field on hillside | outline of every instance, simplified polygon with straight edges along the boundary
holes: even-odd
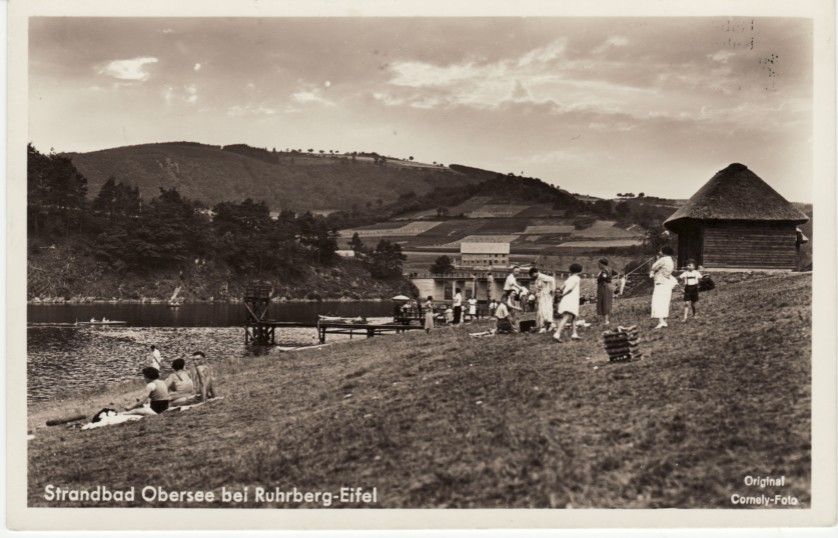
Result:
[[[474,211],[469,215],[480,215],[480,218],[457,218],[442,220],[438,216],[433,220],[396,220],[340,231],[341,246],[345,248],[354,233],[373,242],[383,239],[399,243],[405,251],[419,251],[424,250],[449,252],[459,252],[461,242],[509,242],[513,252],[538,254],[547,250],[566,249],[593,251],[604,248],[641,246],[644,237],[642,229],[637,228],[629,230],[620,226],[614,221],[592,219],[587,224],[575,225],[574,219],[535,217],[514,217],[500,216],[504,211],[495,211],[496,216],[491,216],[494,209]],[[515,208],[515,212],[522,213],[521,209],[531,207],[507,205],[503,208]],[[502,207],[485,205],[481,197],[475,197],[484,208]],[[531,206],[537,210],[539,206]]]
[[[376,487],[381,507],[731,508],[731,494],[796,495],[802,508],[810,505],[810,434],[811,276],[806,274],[747,275],[729,279],[720,273],[717,290],[701,295],[699,317],[685,324],[672,319],[668,331],[653,332],[646,297],[615,302],[615,323],[639,324],[645,359],[625,364],[608,364],[598,338],[602,329],[586,304],[581,315],[595,323],[579,342],[556,344],[545,334],[471,338],[468,333],[488,327],[488,322],[436,330],[429,336],[420,331],[268,356],[226,361],[218,367],[217,380],[224,399],[184,413],[168,413],[127,424],[89,432],[39,426],[48,415],[73,404],[55,401],[29,410],[35,438],[28,443],[29,505],[48,506],[42,495],[46,484],[78,487],[102,484],[115,488],[153,484],[171,490],[252,487],[335,491],[342,486]],[[744,476],[786,476],[785,488],[748,488],[742,485]],[[168,503],[172,506],[207,507],[197,503]],[[105,394],[95,404],[106,404],[114,396]]]

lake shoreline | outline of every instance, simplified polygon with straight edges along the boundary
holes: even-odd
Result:
[[[107,299],[95,297],[86,297],[66,299],[62,297],[49,297],[42,298],[27,299],[27,306],[41,306],[105,304],[120,305],[138,305],[142,304],[153,305],[168,305],[168,299],[154,298],[130,299]],[[310,303],[333,302],[352,303],[385,302],[391,299],[385,298],[351,298],[343,296],[341,297],[323,297],[315,299],[301,298],[275,298],[270,301],[275,304],[294,303]],[[236,298],[226,299],[192,299],[178,303],[178,305],[235,304],[242,304],[243,300]]]

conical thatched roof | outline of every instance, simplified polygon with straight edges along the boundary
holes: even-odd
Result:
[[[665,221],[664,225],[668,228],[676,227],[681,219],[718,220],[780,221],[799,223],[808,222],[808,217],[796,208],[743,164],[735,163],[717,173],[679,209]]]

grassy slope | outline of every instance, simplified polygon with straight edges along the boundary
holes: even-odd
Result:
[[[543,334],[473,339],[466,334],[478,326],[437,329],[431,337],[418,332],[226,364],[222,384],[225,400],[198,409],[92,432],[40,429],[29,445],[29,504],[43,504],[39,497],[44,484],[121,486],[147,484],[196,489],[258,484],[317,489],[347,485],[377,487],[384,507],[728,507],[731,492],[774,494],[772,489],[750,491],[741,485],[744,475],[785,475],[791,486],[775,493],[797,495],[805,507],[810,502],[810,276],[792,274],[753,277],[727,286],[721,275],[718,290],[701,296],[702,316],[685,325],[674,320],[666,333],[651,332],[647,297],[617,302],[616,322],[641,324],[647,359],[627,364],[607,364],[598,341],[599,324],[584,332],[585,341],[556,345]],[[582,316],[593,317],[586,304]]]
[[[410,191],[422,194],[437,186],[450,186],[452,181],[473,182],[477,180],[445,169],[431,169],[391,162],[384,166],[377,166],[363,159],[353,163],[336,159],[300,156],[275,164],[207,145],[170,143],[123,147],[70,155],[77,168],[89,179],[89,194],[94,197],[109,176],[138,185],[144,199],[158,195],[158,187],[176,187],[185,196],[211,204],[248,198],[266,201],[274,210],[349,209],[355,204],[361,207],[380,198],[385,202],[394,200],[398,195]]]

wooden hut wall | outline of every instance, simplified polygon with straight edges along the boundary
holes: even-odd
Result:
[[[794,269],[796,260],[795,235],[795,225],[788,223],[765,223],[719,222],[707,221],[703,227],[703,263],[704,267],[787,269]]]
[[[701,236],[702,227],[700,223],[693,222],[683,226],[677,231],[678,257],[678,267],[684,267],[688,259],[694,259],[698,265],[703,265],[703,260],[702,235]]]

